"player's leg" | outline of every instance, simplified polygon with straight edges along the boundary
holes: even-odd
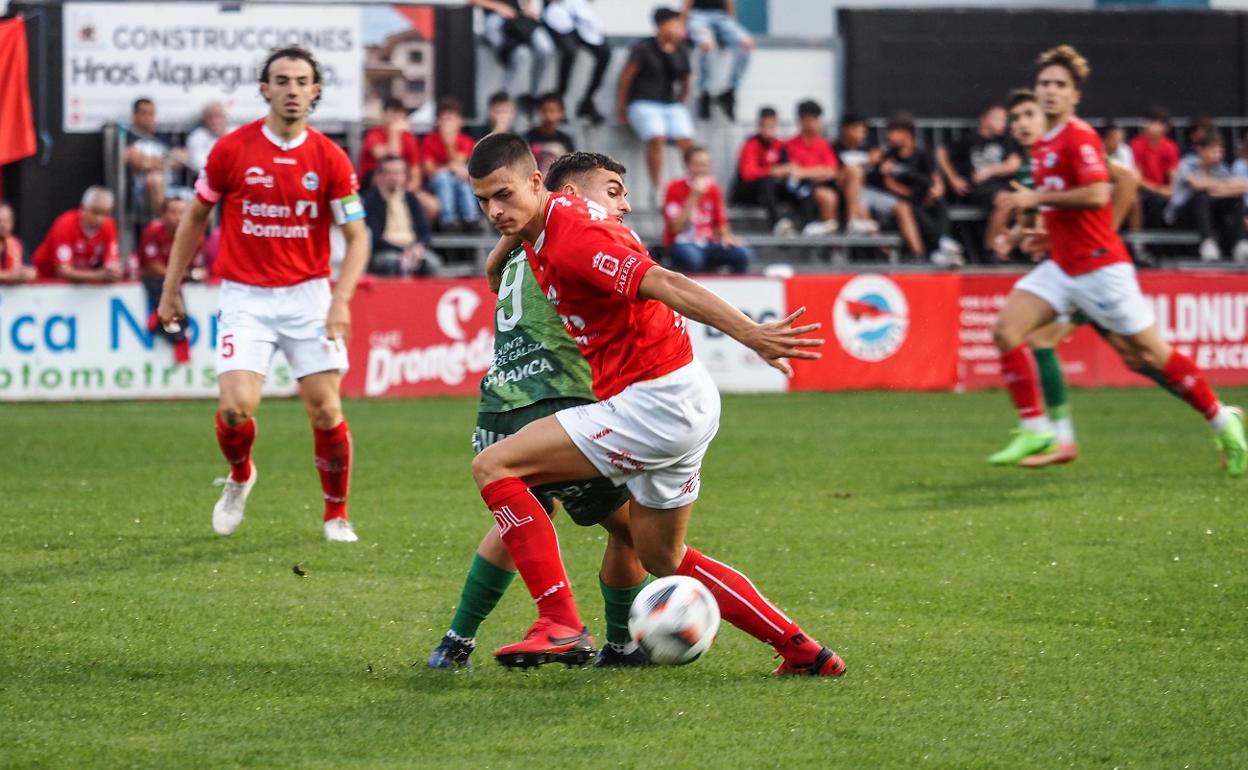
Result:
[[[648,575],[635,548],[629,524],[629,503],[626,490],[620,489],[624,501],[600,524],[609,532],[598,579],[604,602],[604,618],[606,625],[606,641],[599,653],[596,663],[599,667],[645,665],[649,663],[648,656],[632,641],[628,626],[631,604],[648,580]]]
[[[994,340],[1001,354],[1000,360],[1003,379],[1021,421],[1011,442],[1005,448],[989,457],[990,464],[1013,465],[1028,456],[1048,451],[1054,440],[1053,430],[1042,399],[1039,372],[1034,355],[1025,340],[1032,331],[1051,322],[1056,316],[1055,306],[1064,307],[1065,303],[1060,297],[1061,270],[1047,261],[1036,268],[1018,283],[1008,297],[994,327]]]
[[[892,215],[911,255],[920,258],[925,255],[924,242],[910,202],[898,199],[895,206],[892,210]]]
[[[320,478],[324,502],[323,524],[327,540],[338,542],[355,542],[357,538],[349,522],[347,501],[349,492],[352,455],[352,444],[349,426],[343,415],[340,393],[341,377],[336,369],[307,375],[299,379],[301,393],[314,435],[315,464]]]
[[[630,527],[637,550],[646,569],[657,577],[681,575],[695,578],[706,586],[716,598],[723,619],[774,648],[784,661],[774,674],[809,674],[837,676],[845,672],[845,664],[835,653],[810,637],[794,622],[766,598],[745,575],[728,565],[711,558],[686,545],[685,538],[692,503],[673,509],[654,508],[634,500],[630,509]]]
[[[1026,457],[1019,464],[1025,467],[1033,468],[1070,462],[1077,458],[1078,450],[1073,421],[1071,417],[1066,383],[1057,352],[1057,346],[1074,332],[1075,325],[1060,320],[1033,331],[1027,338],[1027,344],[1032,349],[1036,362],[1047,413],[1053,425],[1055,441],[1052,451]]]

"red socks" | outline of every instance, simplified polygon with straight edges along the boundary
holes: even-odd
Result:
[[[1028,345],[1022,344],[1010,351],[1001,355],[1000,361],[1003,379],[1021,419],[1043,418],[1046,414],[1041,393],[1037,365],[1032,351]]]
[[[1215,393],[1192,360],[1175,350],[1171,355],[1162,369],[1162,373],[1166,380],[1181,397],[1208,420],[1212,420],[1218,413],[1221,405]]]
[[[546,511],[524,483],[518,477],[507,477],[491,483],[480,490],[499,527],[503,541],[538,608],[539,615],[579,631],[583,626],[575,605],[566,571],[561,559],[556,531]]]
[[[331,429],[314,429],[316,466],[320,476],[325,504],[324,520],[347,517],[347,499],[350,480],[351,438],[346,420]]]
[[[216,433],[221,452],[231,467],[231,479],[240,483],[249,480],[251,473],[251,448],[255,440],[256,426],[254,419],[250,418],[237,426],[229,426],[222,417],[221,412],[216,412]]]
[[[797,665],[813,662],[823,646],[806,636],[799,627],[761,594],[746,576],[727,565],[705,556],[690,546],[689,546],[676,574],[695,578],[709,589],[718,602],[722,618],[754,637],[774,647],[787,660]]]

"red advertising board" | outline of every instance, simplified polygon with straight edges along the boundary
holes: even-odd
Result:
[[[960,292],[959,275],[903,275],[862,274],[846,275],[798,276],[787,283],[787,305],[790,312],[804,305],[808,311],[798,323],[819,322],[824,326],[819,335],[827,339],[819,361],[794,361],[793,390],[897,389],[914,390],[953,389],[957,380],[958,303]]]
[[[352,303],[353,327],[349,371],[343,382],[343,394],[359,397],[402,397],[477,393],[481,377],[490,367],[493,350],[493,314],[496,298],[489,292],[484,280],[446,280],[428,279],[374,281],[361,285]]]
[[[1156,310],[1157,322],[1164,337],[1179,350],[1193,359],[1214,385],[1248,385],[1248,273],[1153,271],[1140,273],[1141,288]],[[959,387],[969,389],[1001,386],[997,354],[990,331],[1006,296],[1019,275],[964,275],[960,309],[959,350]],[[1148,386],[1152,382],[1129,371],[1092,328],[1083,327],[1058,348],[1065,374],[1072,384],[1083,386]]]

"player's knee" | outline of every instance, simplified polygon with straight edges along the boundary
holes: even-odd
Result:
[[[471,469],[473,477],[479,489],[506,476],[503,466],[496,459],[497,452],[492,451],[492,447],[488,447],[473,458]]]
[[[237,404],[223,404],[219,410],[223,422],[231,427],[237,426],[247,421],[253,416],[255,411],[254,407],[248,408],[245,406]]]
[[[1007,352],[1014,349],[1023,343],[1023,337],[1012,326],[998,318],[993,328],[993,335],[994,343],[1000,352]]]
[[[680,563],[680,548],[670,548],[665,545],[657,547],[643,547],[639,546],[637,550],[641,563],[645,570],[656,577],[664,577],[676,574]]]

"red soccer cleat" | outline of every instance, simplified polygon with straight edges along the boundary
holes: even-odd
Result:
[[[1029,468],[1038,468],[1056,464],[1066,464],[1076,459],[1078,455],[1078,445],[1073,443],[1055,444],[1055,448],[1051,451],[1033,455],[1026,457],[1019,461],[1018,466]]]
[[[567,665],[584,665],[592,659],[596,652],[593,640],[585,627],[578,630],[555,622],[547,618],[540,618],[531,626],[523,641],[499,648],[494,653],[499,663],[507,667],[528,668],[561,661]]]
[[[842,658],[835,652],[827,647],[823,647],[813,663],[802,665],[796,665],[791,663],[786,659],[772,672],[771,676],[816,676],[837,677],[843,675],[846,670],[846,665]]]

